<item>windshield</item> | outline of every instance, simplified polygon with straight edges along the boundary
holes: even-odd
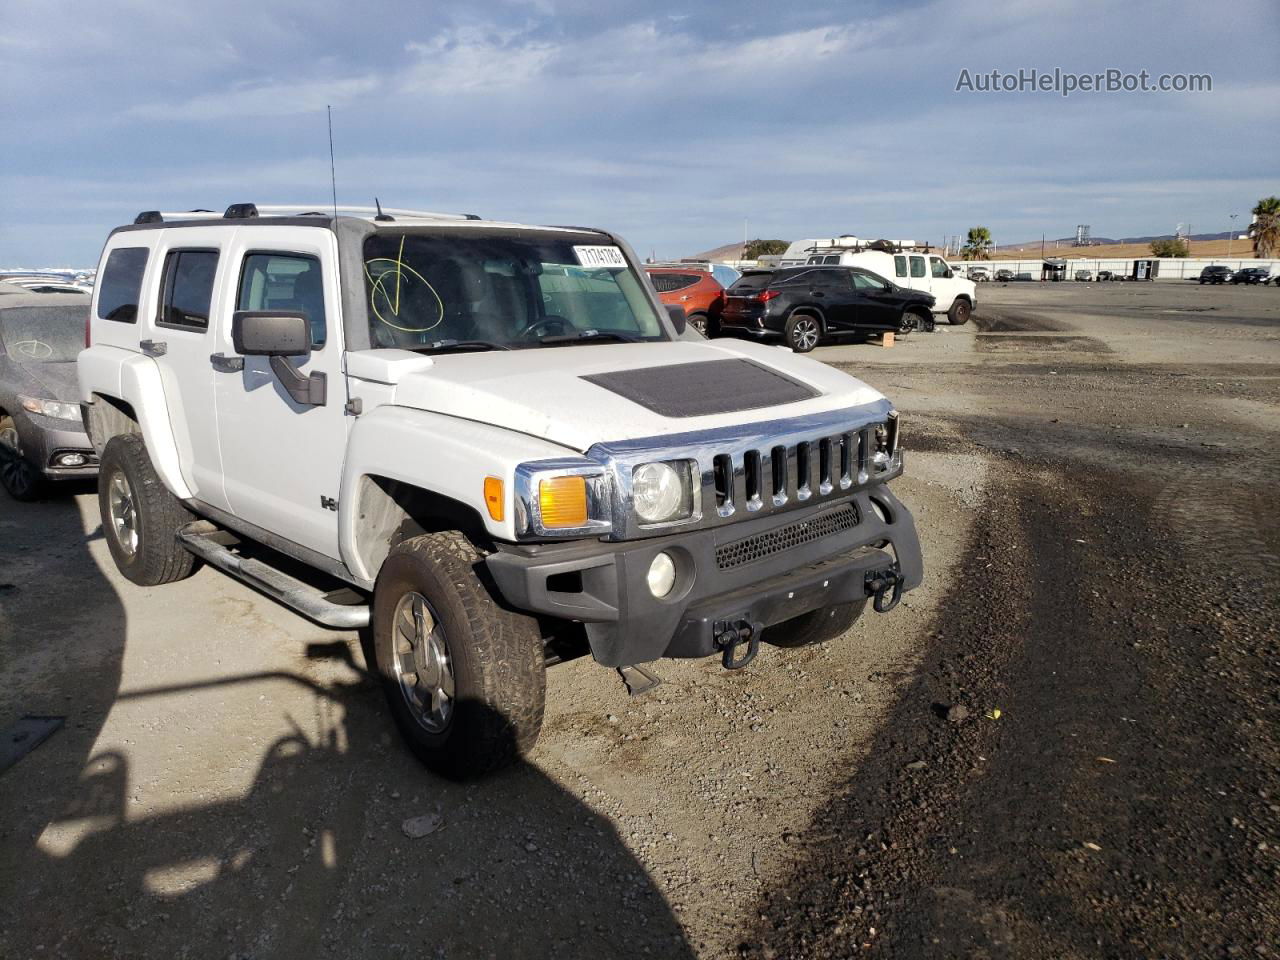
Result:
[[[0,346],[15,361],[21,363],[45,363],[74,362],[85,344],[85,328],[89,310],[87,301],[79,306],[44,306],[16,307],[0,310]]]
[[[372,344],[411,349],[486,346],[512,349],[591,339],[660,340],[667,337],[642,283],[616,246],[600,243],[600,235],[530,231],[475,232],[453,229],[446,233],[375,233],[364,244],[365,284]]]

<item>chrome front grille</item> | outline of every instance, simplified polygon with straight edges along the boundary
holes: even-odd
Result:
[[[764,444],[714,453],[709,465],[699,462],[702,472],[702,515],[729,518],[740,512],[755,513],[828,497],[869,482],[874,466],[872,461],[877,423],[855,430],[782,444]]]
[[[844,496],[858,487],[888,479],[900,472],[902,462],[896,452],[897,418],[888,401],[882,400],[860,407],[776,421],[596,445],[587,452],[588,458],[604,465],[613,479],[612,540],[657,535],[682,529],[703,528],[812,505]],[[695,491],[694,516],[667,524],[643,525],[637,522],[631,503],[630,483],[633,471],[640,463],[659,461],[693,461],[700,488]],[[881,433],[891,457],[877,450],[877,430]]]

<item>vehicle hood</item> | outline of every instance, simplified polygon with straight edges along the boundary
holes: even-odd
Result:
[[[585,453],[595,443],[652,437],[780,419],[883,402],[883,394],[837,369],[779,347],[732,341],[679,340],[659,343],[605,344],[421,357],[392,350],[414,360],[394,382],[394,404],[504,427]],[[348,370],[357,377],[360,364],[348,362]]]
[[[10,361],[19,373],[18,391],[26,393],[38,392],[42,398],[77,403],[80,399],[76,362],[42,362],[16,363],[10,357]]]

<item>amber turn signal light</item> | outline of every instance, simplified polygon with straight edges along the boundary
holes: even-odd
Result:
[[[504,483],[501,478],[494,476],[487,476],[484,481],[483,489],[485,501],[490,518],[496,522],[503,522],[505,512]]]
[[[539,484],[539,502],[542,526],[547,529],[585,527],[588,522],[586,483],[583,476],[566,476],[542,480]]]

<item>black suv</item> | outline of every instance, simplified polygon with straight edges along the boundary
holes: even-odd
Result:
[[[901,288],[875,274],[859,268],[838,266],[808,266],[745,273],[726,293],[719,324],[722,333],[747,335],[761,340],[780,336],[795,352],[809,352],[826,336],[857,331],[893,331],[902,335],[918,327],[932,329],[934,297],[928,293]]]
[[[1269,269],[1258,267],[1247,267],[1235,272],[1231,279],[1232,284],[1265,284],[1270,281],[1271,277]]]
[[[1211,283],[1221,284],[1231,281],[1233,277],[1233,272],[1227,267],[1223,265],[1212,265],[1204,268],[1201,273],[1198,279],[1200,284]]]

